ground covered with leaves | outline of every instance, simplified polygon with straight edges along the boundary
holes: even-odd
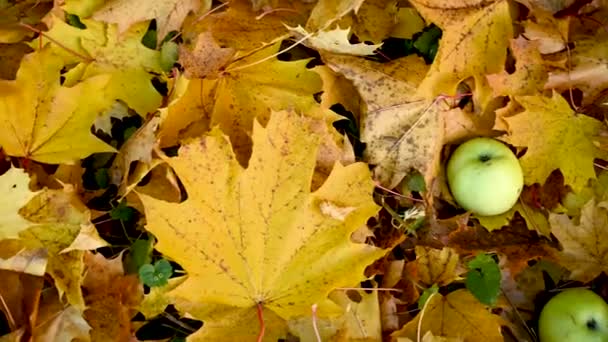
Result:
[[[227,2],[204,0],[0,0],[0,342],[39,341],[536,341],[538,314],[544,303],[560,289],[584,286],[607,298],[608,241],[608,132],[605,121],[608,83],[608,5],[607,1],[486,0],[234,0]],[[461,143],[479,135],[501,140],[515,152],[523,169],[525,188],[513,209],[501,215],[485,217],[466,212],[455,203],[446,183],[445,166],[450,153]]]

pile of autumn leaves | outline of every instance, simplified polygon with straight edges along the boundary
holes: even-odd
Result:
[[[14,162],[0,178],[3,196],[0,225],[1,306],[12,331],[0,340],[16,341],[27,335],[38,341],[127,341],[137,328],[130,320],[137,311],[149,319],[161,314],[169,304],[204,323],[188,340],[276,340],[291,334],[306,340],[378,340],[392,331],[394,340],[433,340],[441,336],[460,341],[501,341],[503,324],[516,334],[525,334],[515,308],[534,310],[533,298],[545,288],[525,287],[524,279],[542,279],[542,271],[560,269],[550,274],[587,282],[603,273],[608,240],[586,245],[605,230],[608,179],[605,173],[596,180],[595,159],[608,159],[601,133],[605,124],[572,108],[594,106],[605,87],[603,76],[607,34],[578,17],[552,15],[561,10],[539,1],[523,5],[501,0],[482,5],[443,7],[411,0],[413,7],[399,8],[395,1],[333,1],[276,3],[236,1],[211,9],[211,1],[106,1],[64,1],[27,2],[0,7],[3,12],[29,14],[0,27],[0,40],[16,62],[0,69],[0,138],[1,152]],[[456,240],[470,218],[466,215],[444,218],[435,215],[452,200],[443,180],[444,151],[473,136],[497,136],[518,149],[527,187],[514,209],[502,215],[476,218],[487,236],[502,236],[511,219],[523,219],[536,238],[556,236],[564,250],[544,242],[524,252],[504,242],[475,249]],[[100,194],[83,188],[81,160],[93,153],[117,153],[108,169],[118,197],[145,215],[141,223],[156,239],[155,249],[186,272],[144,295],[137,276],[125,274],[120,257],[111,259],[89,252],[107,245],[90,221],[103,215],[82,204]],[[408,192],[403,178],[416,169],[427,183],[424,201],[428,221],[415,248],[416,261],[395,260],[388,250],[367,244],[375,234],[365,224],[380,211],[372,196],[376,182]],[[505,293],[512,305],[499,298],[504,317],[495,314],[463,288],[441,296],[436,289],[462,280],[463,264],[460,254],[499,250]],[[381,63],[369,59],[387,38],[409,38],[432,22],[444,31],[432,65],[415,55]],[[334,130],[337,103],[358,119],[361,141],[367,143],[362,162],[356,162],[349,140]],[[112,136],[112,122],[137,114],[145,118],[145,124],[120,147],[108,145],[91,133],[91,125],[100,136]],[[310,68],[310,58],[284,61],[285,48],[296,41],[318,52],[320,64]],[[371,285],[396,291],[346,291],[377,274]],[[601,17],[606,11],[591,4],[577,11],[580,17]],[[398,313],[419,300],[424,312],[412,317]],[[168,157],[161,149],[181,145],[176,157]],[[528,259],[547,258],[533,267],[524,266]],[[552,188],[560,189],[559,199],[546,197]],[[351,34],[374,45],[348,41]],[[453,105],[455,98],[468,100],[464,106]],[[406,238],[401,231],[389,247]],[[435,242],[423,239],[443,231]],[[558,172],[564,180],[547,183]],[[567,96],[574,87],[580,97]]]

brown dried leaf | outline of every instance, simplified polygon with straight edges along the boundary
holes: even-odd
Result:
[[[608,230],[608,202],[601,202],[596,204],[595,199],[591,199],[583,208],[581,214],[580,222],[576,223],[565,215],[551,214],[549,219],[552,227],[552,232],[560,242],[563,247],[563,251],[559,255],[560,263],[572,272],[569,278],[585,282],[587,282],[593,279],[603,272],[608,273],[608,240],[604,238]]]

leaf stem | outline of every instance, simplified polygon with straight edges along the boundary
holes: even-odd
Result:
[[[257,342],[262,342],[265,334],[265,326],[263,314],[263,307],[262,303],[257,303],[257,315],[260,325],[260,331],[257,338]]]
[[[18,24],[18,25],[37,33],[46,38],[50,41],[54,43],[63,49],[80,58],[87,62],[91,62],[95,61],[95,59],[84,55],[67,47],[56,40],[52,38],[45,33],[40,30],[33,27],[27,24],[21,23]]]

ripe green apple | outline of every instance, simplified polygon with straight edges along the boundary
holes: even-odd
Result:
[[[563,342],[567,341],[586,342],[604,342],[608,341],[608,305],[601,297],[590,290],[579,288],[565,290],[552,298],[549,301],[542,309],[539,320],[539,333],[541,342]]]
[[[522,169],[517,158],[507,146],[494,139],[481,137],[469,140],[458,147],[449,159],[447,166],[447,177],[450,190],[457,203],[466,210],[482,216],[489,216],[501,214],[511,209],[516,202],[523,188],[523,174]]]

